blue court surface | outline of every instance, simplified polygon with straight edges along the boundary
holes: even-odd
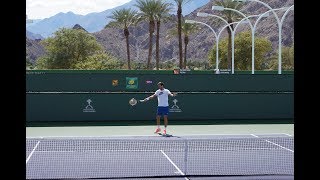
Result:
[[[286,134],[249,134],[247,135],[204,135],[182,136],[165,137],[161,136],[123,136],[89,137],[28,137],[26,140],[26,175],[27,179],[141,179],[191,179],[276,179],[294,179],[294,137]]]

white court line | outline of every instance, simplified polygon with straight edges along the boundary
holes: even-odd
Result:
[[[159,135],[149,134],[151,135],[116,135],[98,136],[41,136],[37,137],[37,136],[32,137],[32,136],[25,138],[28,139],[45,138],[98,138],[115,137],[159,137]],[[214,136],[216,135],[235,136],[239,135],[244,136],[249,136],[252,134],[179,134],[174,136]],[[258,134],[261,135],[277,135],[286,134],[284,133],[268,133],[264,134]]]
[[[39,140],[33,149],[32,152],[31,152],[26,160],[26,165],[33,154],[38,145],[39,145],[40,141]]]
[[[259,138],[259,137],[253,134],[250,134],[253,136],[257,138]]]
[[[264,140],[267,142],[275,145],[282,148],[291,152],[295,152],[292,150],[287,148],[275,143],[268,140]],[[253,136],[259,138],[259,137],[253,134],[250,134]]]
[[[289,151],[294,152],[293,150],[287,148],[282,146],[270,141],[266,140],[265,141],[280,147]]]
[[[281,134],[284,134],[288,136],[292,137],[292,135],[284,133]]]
[[[63,151],[56,150],[52,151],[48,150],[49,151],[39,151],[36,153],[70,153],[79,152],[83,153],[84,152],[157,152],[160,150],[77,150],[61,150]],[[234,150],[234,148],[229,148],[231,149],[211,149],[211,151],[227,151]],[[250,150],[269,150],[272,148],[247,148]],[[198,150],[196,151],[208,151],[206,150],[196,149]],[[244,147],[243,149],[245,149]],[[177,152],[176,150],[175,152]]]
[[[168,157],[166,153],[165,154],[163,150],[160,150],[161,152],[169,161],[178,171],[180,174],[184,176],[185,175],[173,161]],[[189,179],[185,177],[186,180],[190,180]]]

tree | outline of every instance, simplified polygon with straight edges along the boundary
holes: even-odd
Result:
[[[155,14],[157,15],[155,16],[156,22],[156,30],[157,28],[156,37],[156,69],[159,70],[159,66],[160,56],[159,57],[160,49],[159,51],[160,45],[160,31],[161,21],[164,20],[164,21],[170,19],[169,13],[171,9],[171,7],[170,9],[171,4],[163,2],[161,1],[163,0],[159,0],[157,1],[158,5],[158,10]]]
[[[222,6],[226,8],[230,8],[234,9],[239,10],[243,7],[243,3],[235,2],[232,1],[234,0],[219,0],[221,1],[216,1],[216,5],[218,6]],[[226,10],[222,11],[222,17],[225,17],[223,18],[228,20],[227,21],[229,24],[234,22],[238,20],[239,18],[239,14],[235,12],[229,10]],[[231,69],[232,57],[232,36],[231,31],[228,27],[227,29],[228,35],[228,55],[227,59],[228,65],[228,69]],[[234,26],[232,25],[230,25],[232,30],[234,30]]]
[[[115,20],[111,22],[109,26],[105,26],[108,27],[114,27],[123,29],[123,32],[126,39],[127,57],[128,68],[129,70],[131,69],[130,56],[129,36],[130,35],[129,28],[132,25],[136,23],[136,17],[137,11],[132,10],[123,8],[123,9],[113,11],[112,14],[113,15],[109,18]]]
[[[47,55],[39,58],[40,62],[37,63],[37,67],[48,69],[73,69],[77,63],[85,61],[88,57],[95,54],[100,52],[102,50],[102,46],[96,41],[95,37],[84,31],[79,29],[72,29],[62,28],[55,32],[53,37],[50,37],[42,41],[41,42],[47,52]]]
[[[240,70],[251,70],[252,66],[252,50],[251,31],[246,31],[238,34],[235,38],[235,69]],[[266,59],[266,55],[272,51],[272,46],[271,41],[266,38],[262,37],[255,37],[255,69],[260,70],[265,68]],[[219,44],[219,69],[227,68],[228,64],[227,65],[228,45],[228,39],[224,38]],[[215,65],[216,59],[216,44],[212,49],[209,54],[209,60],[212,65]]]
[[[185,46],[184,51],[184,55],[183,68],[186,68],[187,62],[187,48],[189,41],[189,36],[194,33],[198,31],[200,29],[196,24],[186,23],[183,20],[182,24],[181,31],[184,37],[184,44]],[[177,35],[178,34],[177,29],[171,29],[169,32],[170,35],[173,36]]]
[[[139,13],[140,19],[141,20],[145,20],[149,21],[149,47],[147,65],[147,69],[151,69],[152,47],[153,49],[153,35],[155,27],[155,22],[156,12],[158,11],[159,5],[157,0],[137,0],[137,4],[134,6],[138,7],[141,13]]]
[[[29,57],[27,55],[26,58],[26,69],[33,69],[34,67],[34,66]]]
[[[95,70],[114,69],[121,69],[122,66],[120,61],[119,61],[110,55],[102,52],[101,53],[93,55],[88,57],[85,61],[77,63],[75,66],[75,69],[80,69]]]
[[[177,28],[178,34],[179,50],[179,66],[181,70],[183,66],[182,59],[183,61],[182,53],[183,55],[182,44],[182,5],[185,3],[189,2],[191,0],[173,0],[176,2],[177,8],[178,25]]]
[[[187,60],[187,48],[189,41],[189,35],[198,31],[199,29],[199,28],[196,24],[184,23],[183,21],[182,28],[182,32],[184,36],[185,51],[184,56],[184,60],[183,64],[184,68],[186,68]]]
[[[281,68],[284,70],[294,70],[294,42],[290,47],[284,46],[282,48],[282,64]],[[268,65],[269,69],[276,70],[278,70],[278,57],[277,55],[273,55],[270,59],[270,61]]]
[[[38,58],[35,65],[36,69],[56,69],[54,68],[52,68],[52,64],[55,64],[52,62],[52,58],[50,58],[47,56],[42,56]],[[57,69],[63,69],[65,68],[55,68]]]

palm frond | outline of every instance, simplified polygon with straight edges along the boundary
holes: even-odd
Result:
[[[177,5],[183,5],[193,0],[174,0]]]
[[[163,0],[158,0],[157,3],[157,8],[155,14],[155,19],[159,21],[160,20],[166,20],[170,18],[170,13],[172,9],[172,4],[161,1]]]
[[[114,20],[105,27],[114,27],[127,28],[136,22],[136,17],[137,11],[130,9],[122,8],[124,9],[121,9],[113,11],[111,16],[108,17]]]
[[[197,24],[185,23],[185,21],[182,21],[182,34],[185,35],[189,36],[189,35],[194,33],[200,30],[201,29]],[[174,37],[178,35],[177,26],[176,27],[169,29],[167,33],[170,37]]]
[[[238,10],[242,9],[243,5],[244,7],[243,3],[237,2],[235,2],[231,0],[219,0],[221,1],[216,1],[214,5],[226,7],[224,8],[230,8]],[[236,21],[242,17],[242,16],[235,12],[228,10],[226,10],[221,12],[223,17],[227,20],[232,22]]]
[[[139,8],[140,12],[140,18],[143,19],[149,20],[153,20],[155,19],[158,6],[158,1],[156,0],[137,0],[137,4],[134,5],[138,8]]]

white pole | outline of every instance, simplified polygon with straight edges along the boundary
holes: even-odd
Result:
[[[218,38],[216,33],[212,27],[205,23],[198,21],[193,20],[191,21],[192,23],[196,23],[204,25],[208,27],[213,33],[216,39],[216,42],[218,42],[217,38]],[[218,69],[218,65],[217,67],[218,63],[218,56],[216,56],[216,69]],[[189,23],[190,23],[190,21],[188,22]],[[217,45],[218,47],[218,44]]]
[[[260,15],[254,15],[248,16],[244,18],[240,21],[239,22],[234,29],[234,32],[236,32],[236,30],[241,23],[246,20],[247,20],[252,17],[258,17],[264,15],[262,14]],[[252,35],[252,43],[253,41],[252,46],[252,74],[254,74],[254,35]],[[251,30],[251,34],[255,34],[253,33],[254,31],[254,27],[252,27],[252,25],[250,21],[249,21],[251,25],[250,26]]]
[[[253,36],[255,36],[255,32],[258,22],[263,18],[265,14],[267,14],[272,11],[275,12],[273,11],[287,9],[287,7],[282,7],[284,8],[280,8],[269,10],[260,15],[258,19],[256,21],[253,27],[252,37]],[[252,50],[253,54],[255,50],[255,44],[256,43],[252,42]],[[280,72],[279,69],[278,68],[278,72],[279,74],[279,71],[281,75],[281,70],[280,68]],[[279,35],[280,37],[281,32]],[[279,25],[278,27],[280,27]]]
[[[230,27],[230,25],[235,24],[240,22],[234,22],[232,23],[231,23],[223,27],[218,34],[218,39],[217,37],[218,41],[219,41],[221,34],[225,28],[229,27],[231,30],[231,34],[233,31]],[[218,48],[217,51],[218,53]],[[232,37],[232,39],[233,39],[233,38]]]
[[[218,67],[219,63],[219,54],[218,50],[219,52],[218,46],[219,42],[219,38],[217,36],[216,41],[216,69],[218,72],[219,65]],[[218,18],[227,24],[226,28],[227,26],[230,30],[232,33],[232,29],[230,25],[225,19],[220,16],[214,15],[215,14],[204,13],[209,16]]]
[[[219,40],[220,39],[216,38],[216,71],[220,71],[218,69],[219,65],[219,61],[218,57],[219,59],[219,53],[218,55],[219,51],[219,47],[218,49],[219,41]]]
[[[215,36],[217,42],[217,35],[213,28],[207,24],[202,22],[196,21],[194,22],[197,23],[202,24],[206,26],[210,29],[211,29],[211,30]],[[218,62],[218,58],[216,55],[216,69],[219,69],[217,68]]]
[[[232,74],[234,74],[234,33],[235,35],[234,31],[231,32],[232,36],[231,35],[232,39]]]
[[[234,74],[234,39],[232,42],[232,74]],[[244,19],[248,17],[243,13],[235,9],[229,8],[224,8],[224,10],[229,10],[237,13],[244,17]],[[252,31],[253,28],[252,23],[249,21],[249,24]],[[235,34],[235,30],[233,30],[233,37]],[[238,26],[240,24],[239,22]]]
[[[278,16],[272,8],[267,4],[261,1],[257,0],[249,0],[247,1],[251,1],[259,3],[263,5],[269,9],[274,15],[278,24],[279,30],[279,38],[281,38],[281,32],[280,25],[280,21]],[[281,74],[281,62],[282,61],[281,57],[282,59],[281,54],[281,43],[279,40],[279,46],[278,61],[278,74]]]
[[[282,17],[279,25],[279,54],[280,58],[283,58],[282,57],[282,27],[284,20],[289,11],[295,6],[293,4],[292,6],[288,8]],[[282,59],[281,59],[280,59],[278,65],[278,71],[280,75],[282,71]]]
[[[207,24],[202,22],[196,22],[202,24],[210,28],[211,30],[215,36],[216,40],[217,43],[218,39],[217,41],[217,35],[213,28]],[[216,68],[218,71],[218,62],[219,64],[218,60],[218,56],[216,56]],[[218,47],[218,44],[215,45]]]
[[[279,24],[278,29],[279,38],[278,42],[279,40],[278,45],[279,48],[278,53],[278,74],[282,74],[281,68],[282,64],[282,34],[281,29],[282,29],[280,25]]]
[[[254,27],[251,32],[252,40],[252,74],[254,74],[255,70],[255,51],[254,53],[255,47],[255,32],[254,34],[255,30],[255,27]]]

